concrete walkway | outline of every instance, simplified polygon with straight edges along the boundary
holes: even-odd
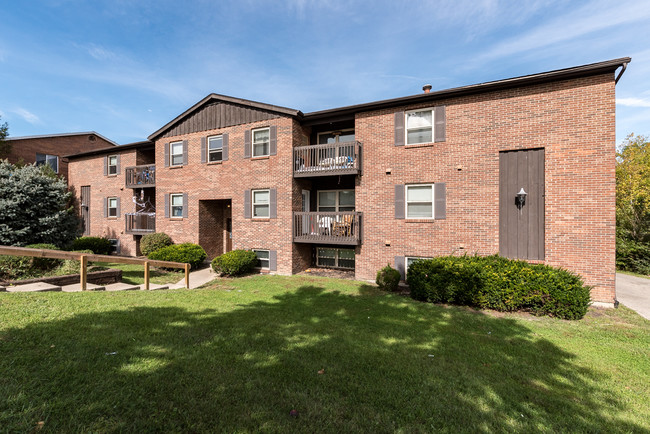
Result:
[[[616,292],[618,301],[625,306],[634,310],[646,319],[650,320],[650,279],[618,273],[616,275]]]
[[[193,271],[190,272],[190,289],[194,289],[217,278],[216,274],[211,267],[208,267]],[[177,283],[169,285],[169,288],[172,289],[185,288],[185,280],[184,278]]]

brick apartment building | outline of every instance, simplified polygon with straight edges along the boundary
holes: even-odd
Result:
[[[11,164],[24,163],[29,164],[33,163],[49,165],[57,173],[68,179],[68,160],[64,156],[70,154],[105,148],[114,146],[118,146],[118,144],[93,131],[94,132],[84,132],[15,137],[9,137],[5,139],[11,146],[11,151],[6,157]]]
[[[485,255],[495,254],[565,267],[583,275],[595,302],[611,304],[615,301],[615,94],[616,70],[631,60],[626,58],[435,92],[426,85],[422,94],[309,113],[212,93],[152,134],[147,141],[70,155],[70,183],[80,195],[86,234],[115,238],[123,254],[137,255],[142,234],[164,231],[176,241],[201,244],[211,258],[232,249],[255,249],[262,268],[280,274],[292,274],[313,266],[353,269],[357,279],[374,279],[377,270],[389,263],[404,273],[414,258],[463,253]]]

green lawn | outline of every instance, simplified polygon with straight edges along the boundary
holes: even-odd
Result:
[[[95,271],[101,269],[106,269],[110,268],[122,270],[122,281],[131,284],[144,284],[144,266],[137,264],[107,263],[97,262],[91,263],[95,269],[89,271]],[[150,282],[156,284],[163,284],[176,283],[184,278],[184,271],[166,270],[154,267],[150,267]]]
[[[364,283],[312,277],[253,276],[236,280],[220,280],[198,290],[17,294],[0,293],[0,432],[29,432],[36,428],[58,432],[358,432],[504,432],[650,432],[650,323],[628,309],[594,310],[582,321],[568,321],[517,314],[495,314],[467,309],[422,304],[401,296],[385,294]]]

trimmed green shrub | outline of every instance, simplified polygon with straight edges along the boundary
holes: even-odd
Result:
[[[173,244],[171,237],[164,233],[154,233],[152,234],[148,234],[143,236],[140,242],[140,248],[142,255],[147,256],[151,253],[161,248],[169,246]]]
[[[401,278],[400,272],[389,265],[378,271],[376,278],[376,282],[380,289],[389,291],[394,292],[398,290],[399,282]]]
[[[39,270],[51,270],[60,266],[64,261],[60,259],[50,258],[32,257],[31,259],[33,267]],[[32,244],[25,246],[28,248],[40,249],[53,250],[60,250],[58,247],[52,244],[44,243],[40,243],[36,244]]]
[[[235,276],[244,274],[252,271],[256,264],[258,259],[254,251],[247,250],[233,250],[217,257],[212,260],[212,267],[215,272],[226,275]]]
[[[76,239],[72,242],[71,251],[91,250],[95,254],[106,255],[110,254],[112,250],[112,247],[110,242],[107,238],[101,237],[84,236]]]
[[[197,244],[189,243],[182,243],[161,248],[149,254],[148,259],[156,260],[178,262],[191,264],[192,269],[196,269],[200,267],[207,255],[203,248]]]
[[[566,319],[579,319],[584,316],[590,303],[590,288],[583,284],[581,277],[564,269],[556,268],[540,264],[530,264],[524,261],[511,260],[497,256],[481,257],[477,256],[446,257],[417,261],[409,266],[407,280],[413,298],[421,301],[465,305],[502,311],[527,311],[537,315],[548,315]]]

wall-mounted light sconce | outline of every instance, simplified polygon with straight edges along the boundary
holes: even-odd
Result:
[[[518,193],[516,194],[515,203],[518,209],[521,210],[525,203],[527,195],[523,187],[522,187]]]

